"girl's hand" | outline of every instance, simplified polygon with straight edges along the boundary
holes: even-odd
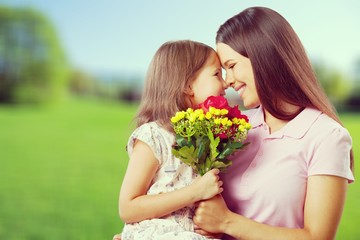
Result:
[[[198,196],[198,200],[204,200],[209,199],[223,191],[222,187],[223,183],[222,181],[219,181],[219,177],[218,175],[220,171],[217,169],[213,169],[209,171],[204,175],[194,180],[193,184],[196,188],[195,192]]]
[[[216,233],[222,233],[224,228],[225,223],[227,214],[231,212],[230,211],[221,195],[220,194],[208,200],[201,201],[195,211],[195,214],[193,218],[194,223],[203,230]]]

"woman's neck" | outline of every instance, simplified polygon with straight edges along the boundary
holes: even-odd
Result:
[[[265,109],[264,110],[264,119],[269,128],[269,132],[272,133],[273,133],[279,130],[287,124],[290,120],[282,120],[275,117],[271,114]],[[299,107],[294,105],[288,104],[284,104],[283,107],[284,107],[286,112],[293,113],[299,110]]]

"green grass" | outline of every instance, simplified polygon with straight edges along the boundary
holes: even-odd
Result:
[[[133,128],[130,122],[136,111],[136,106],[129,106],[125,104],[78,100],[72,100],[62,105],[51,108],[17,107],[10,107],[0,106],[0,240],[24,239],[28,240],[43,239],[59,240],[68,239],[111,239],[114,234],[121,231],[122,225],[117,212],[118,192],[128,159],[125,149],[126,142]],[[350,184],[348,198],[345,208],[337,239],[356,240],[360,234],[360,229],[357,223],[360,216],[360,209],[357,205],[360,194],[360,189],[357,184]],[[360,119],[360,114],[342,114],[341,117],[353,137],[355,156],[360,156],[359,140],[360,134],[358,123]]]
[[[118,217],[117,208],[118,193],[127,160],[125,145],[132,128],[129,124],[135,112],[135,107],[111,103],[72,101],[65,105],[54,108],[18,108],[0,107],[0,155],[1,163],[0,186],[0,239],[96,239],[111,239],[114,233],[119,232],[122,224]]]
[[[355,159],[355,182],[349,185],[347,199],[342,219],[339,228],[337,236],[337,240],[356,240],[360,238],[360,230],[359,226],[360,210],[359,206],[360,192],[360,186],[358,182],[360,177],[359,172],[360,150],[360,124],[359,126],[360,118],[360,113],[352,114],[345,113],[340,115],[340,117],[345,126],[349,131],[352,137],[353,143],[353,148]]]

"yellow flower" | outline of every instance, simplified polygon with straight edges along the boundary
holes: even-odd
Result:
[[[240,119],[240,123],[241,125],[245,125],[247,123],[245,119],[241,118],[243,119]]]
[[[225,115],[228,114],[228,110],[226,109],[221,109],[220,112],[221,115]]]
[[[214,123],[218,125],[222,124],[221,123],[221,119],[217,118],[215,120],[214,118]]]
[[[209,120],[210,118],[211,120],[212,114],[209,112],[207,112],[205,116],[205,118]]]
[[[227,116],[226,118],[221,119],[221,124],[223,125],[227,125],[228,120]]]
[[[215,113],[217,109],[213,107],[210,107],[209,110],[210,113],[214,115],[215,115]]]
[[[194,112],[198,115],[203,114],[204,113],[202,109],[196,109]]]
[[[201,119],[201,121],[205,119],[205,116],[202,112],[201,115],[200,113],[198,117],[200,121]]]
[[[189,120],[191,122],[195,122],[197,117],[195,116],[197,115],[191,114],[190,113]]]
[[[249,130],[252,128],[252,127],[250,123],[246,123],[245,126],[246,129]]]
[[[183,111],[179,111],[181,112],[176,112],[175,116],[171,118],[171,122],[174,123],[175,123],[183,119],[184,117],[185,119],[185,112]]]
[[[179,120],[183,119],[185,116],[185,112],[183,111],[179,112],[177,112],[175,116],[175,117],[179,118]]]
[[[172,117],[171,120],[172,123],[175,123],[179,121],[178,118],[174,117]]]

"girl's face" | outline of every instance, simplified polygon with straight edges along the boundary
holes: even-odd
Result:
[[[226,44],[222,43],[217,43],[217,52],[220,59],[222,65],[226,72],[226,83],[236,91],[242,99],[243,103],[246,108],[254,108],[261,104],[256,90],[254,76],[251,63],[249,59],[241,55]]]
[[[219,60],[215,52],[212,52],[208,59],[204,65],[199,71],[196,76],[195,80],[191,83],[190,88],[190,99],[193,106],[196,106],[201,103],[205,101],[207,97],[212,96],[216,96],[225,95],[225,90],[227,87],[226,83],[222,77],[221,65]]]

